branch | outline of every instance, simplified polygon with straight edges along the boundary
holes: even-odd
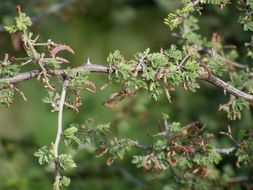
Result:
[[[232,147],[228,148],[215,148],[215,151],[220,154],[224,155],[228,155],[236,150],[236,147]],[[151,149],[152,151],[153,147],[151,146],[138,143],[138,141],[134,141],[132,140],[131,142],[133,146],[134,147],[140,149],[146,150],[150,150]]]
[[[200,72],[202,73],[199,73],[198,79],[202,80],[207,81],[211,83],[236,97],[240,97],[250,102],[253,102],[253,95],[244,92],[237,89],[231,85],[225,82],[217,77],[212,75],[208,78],[206,77],[208,73],[204,72]],[[115,71],[115,69],[109,66],[103,65],[88,64],[81,66],[71,69],[72,73],[77,73],[87,71],[98,73],[111,73]],[[0,79],[0,83],[2,82],[6,82],[10,84],[15,84],[20,82],[26,80],[33,78],[39,75],[40,71],[38,70],[33,70],[26,72],[17,74],[17,75],[11,77],[1,78]],[[47,73],[54,76],[66,77],[66,74],[64,69],[57,69],[55,70],[51,70]]]
[[[55,188],[56,190],[60,190],[60,183],[61,177],[58,165],[58,158],[59,154],[58,152],[59,144],[61,139],[62,131],[62,120],[63,110],[66,94],[68,82],[66,79],[63,84],[63,86],[60,101],[59,106],[58,121],[58,125],[56,139],[54,144],[54,148],[55,166]]]
[[[249,94],[239,90],[231,85],[218,78],[214,76],[210,76],[209,78],[205,79],[207,81],[222,89],[227,92],[228,92],[236,97],[240,97],[245,99],[246,100],[250,102],[253,102],[253,95]]]
[[[31,71],[20,73],[12,77],[0,78],[0,83],[3,82],[7,82],[10,84],[15,84],[25,80],[31,79],[38,76],[39,75],[41,71],[39,70],[33,70]],[[86,71],[104,73],[108,73],[112,72],[110,68],[102,65],[96,65],[90,64],[88,65],[80,66],[72,69],[71,71],[74,73],[82,72]],[[55,70],[51,70],[47,73],[51,75],[63,77],[66,76],[65,71],[66,70],[61,69],[57,69]]]

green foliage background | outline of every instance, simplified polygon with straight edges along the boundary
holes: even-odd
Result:
[[[71,46],[75,51],[75,56],[69,56],[71,67],[82,65],[89,58],[93,64],[105,64],[109,53],[117,49],[128,58],[132,58],[135,53],[145,50],[148,46],[152,51],[158,51],[162,47],[167,48],[173,43],[178,43],[178,38],[173,36],[169,28],[162,22],[168,13],[173,11],[181,4],[173,0],[107,0],[70,0],[64,10],[41,18],[32,28],[33,33],[40,34],[40,39],[45,41],[49,39]],[[116,86],[112,86],[104,91],[99,91],[94,95],[85,91],[82,97],[84,102],[78,115],[67,109],[64,114],[64,126],[69,127],[70,123],[82,123],[92,116],[103,123],[111,122],[114,135],[121,137],[130,137],[143,143],[150,142],[147,132],[157,131],[157,123],[162,117],[162,113],[167,113],[171,121],[180,121],[183,125],[195,121],[208,125],[205,131],[214,133],[218,138],[213,143],[221,147],[228,147],[232,145],[228,139],[218,134],[218,131],[227,131],[227,124],[231,125],[232,131],[236,136],[239,129],[249,129],[253,124],[252,109],[244,111],[241,121],[229,121],[225,113],[218,111],[219,105],[228,99],[221,90],[202,81],[201,89],[194,93],[180,89],[172,93],[173,104],[169,104],[164,96],[158,103],[150,99],[146,93],[140,93],[116,109],[109,109],[101,105],[107,98],[109,94],[115,91]],[[29,101],[24,102],[19,96],[15,97],[13,105],[9,108],[0,107],[0,189],[8,190],[16,189],[20,190],[47,189],[52,184],[53,174],[50,168],[44,168],[38,165],[37,160],[33,155],[38,148],[53,141],[55,137],[57,121],[57,114],[50,112],[50,107],[42,102],[42,98],[46,96],[46,92],[35,79],[23,83],[19,85]],[[72,182],[69,188],[73,190],[82,189],[162,189],[167,190],[171,180],[162,176],[153,179],[152,173],[148,174],[131,164],[131,155],[126,156],[122,161],[117,161],[110,167],[106,166],[106,158],[96,158],[91,148],[87,147],[74,157],[78,167],[68,174],[71,178]],[[223,36],[224,44],[236,44],[241,55],[246,52],[241,47],[245,41],[250,41],[250,35],[244,32],[238,23],[239,13],[233,6],[222,10],[216,7],[208,6],[200,18],[200,31],[206,38],[211,39],[212,33],[217,32]],[[12,0],[6,1],[0,0],[0,22],[8,25],[15,14],[15,5],[20,4],[25,12],[31,16],[42,15],[46,8],[61,2],[57,0],[38,1],[34,0]],[[222,175],[226,177],[232,177],[236,175],[247,175],[253,172],[251,167],[240,169],[235,167],[235,157],[227,156],[224,162],[217,167]],[[24,54],[23,49],[16,50],[10,42],[19,43],[2,31],[0,35],[0,55],[3,56],[5,52],[19,56]],[[94,74],[92,78],[98,87],[104,84],[107,76]],[[238,60],[238,62],[246,62],[250,60]],[[241,189],[238,185],[232,189]]]

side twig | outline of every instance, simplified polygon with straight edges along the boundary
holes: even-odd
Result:
[[[59,144],[60,142],[63,129],[62,128],[62,118],[64,105],[66,94],[68,82],[66,79],[63,83],[63,86],[60,100],[59,107],[58,120],[58,124],[57,133],[54,145],[54,149],[55,165],[55,188],[56,190],[60,190],[60,183],[61,177],[58,164],[59,148]]]

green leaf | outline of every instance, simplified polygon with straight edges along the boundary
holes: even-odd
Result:
[[[78,128],[74,127],[69,127],[71,128],[66,129],[63,134],[65,136],[71,136],[75,134],[78,130]]]
[[[71,155],[65,154],[61,154],[60,156],[59,154],[58,160],[57,162],[61,169],[66,170],[67,170],[71,168],[75,168],[76,166],[76,165]]]
[[[54,158],[52,148],[46,147],[48,146],[44,146],[42,147],[37,151],[34,153],[35,158],[36,157],[38,157],[38,161],[40,165],[47,164],[53,161]]]
[[[73,126],[67,129],[63,132],[63,136],[64,142],[66,146],[72,145],[74,148],[81,144],[81,140],[75,135],[78,131],[78,128]]]
[[[69,186],[71,181],[70,178],[69,178],[65,176],[63,176],[60,183],[61,186],[68,187]]]
[[[30,17],[29,17],[24,13],[20,12],[19,15],[19,17],[16,17],[16,25],[18,29],[18,30],[23,31],[28,29],[26,28],[32,25],[32,23]]]
[[[10,33],[14,33],[18,31],[24,31],[28,29],[32,24],[32,22],[29,16],[28,16],[24,13],[23,12],[19,12],[19,15],[16,17],[15,18],[16,24],[15,25],[5,26],[5,30]]]

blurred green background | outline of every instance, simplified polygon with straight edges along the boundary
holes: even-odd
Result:
[[[58,43],[67,44],[75,50],[75,55],[65,55],[71,62],[71,67],[82,65],[89,58],[93,64],[106,64],[106,59],[109,53],[117,49],[128,58],[132,58],[136,53],[144,50],[149,47],[153,51],[159,51],[161,47],[165,49],[173,43],[178,44],[179,39],[171,35],[171,30],[162,22],[168,13],[173,11],[180,6],[179,1],[173,0],[67,0],[63,1],[57,0],[0,0],[0,31],[4,24],[9,24],[15,15],[15,5],[20,4],[24,12],[34,18],[35,22],[31,30],[35,34],[39,34],[41,42],[51,39]],[[218,111],[219,104],[224,103],[229,98],[223,95],[223,91],[205,82],[201,82],[201,89],[195,93],[187,92],[181,88],[172,94],[173,103],[169,104],[164,96],[159,102],[152,101],[147,94],[141,92],[118,108],[113,110],[104,107],[100,104],[106,100],[110,93],[119,90],[120,86],[114,85],[103,91],[98,90],[96,95],[86,92],[82,94],[83,103],[78,114],[74,113],[70,110],[65,110],[64,117],[64,126],[68,127],[71,123],[81,123],[91,117],[103,122],[111,122],[114,135],[121,137],[130,137],[144,143],[149,143],[150,137],[146,134],[151,131],[157,131],[157,123],[162,117],[162,113],[168,113],[171,121],[180,121],[183,125],[197,120],[202,124],[207,124],[207,131],[215,134],[217,139],[214,143],[221,147],[227,147],[231,145],[229,141],[218,134],[218,131],[225,131],[228,124],[232,125],[232,130],[236,135],[238,128],[252,128],[252,110],[245,111],[241,121],[237,122],[228,121],[225,113]],[[50,144],[55,138],[57,119],[57,114],[50,112],[51,108],[42,102],[42,98],[47,95],[40,82],[33,80],[24,82],[18,86],[24,92],[28,100],[27,102],[17,95],[12,106],[8,108],[0,107],[0,189],[36,190],[50,189],[54,174],[51,167],[42,168],[38,163],[33,154],[39,147]],[[123,161],[117,161],[110,169],[106,165],[106,158],[95,158],[95,154],[88,147],[76,155],[77,168],[67,174],[73,179],[69,189],[75,190],[86,189],[104,189],[108,190],[129,189],[165,189],[165,185],[170,183],[168,178],[159,178],[152,181],[152,175],[145,173],[131,164],[131,155],[127,156]],[[244,53],[242,46],[244,42],[249,41],[250,35],[242,32],[242,28],[237,22],[239,14],[235,7],[231,6],[222,10],[215,7],[207,7],[204,11],[200,21],[201,34],[210,40],[214,31],[222,35],[225,44],[236,44],[240,53]],[[2,60],[5,52],[15,56],[23,56],[24,52],[17,38],[1,31],[0,36],[0,55]],[[235,157],[228,157],[219,167],[221,173],[226,167],[235,168]],[[98,88],[104,84],[107,76],[94,74],[91,78],[97,84]],[[251,171],[247,169],[233,170],[239,174]],[[25,69],[35,68],[30,66]],[[237,60],[243,62],[243,58]],[[231,176],[235,175],[232,171]]]

